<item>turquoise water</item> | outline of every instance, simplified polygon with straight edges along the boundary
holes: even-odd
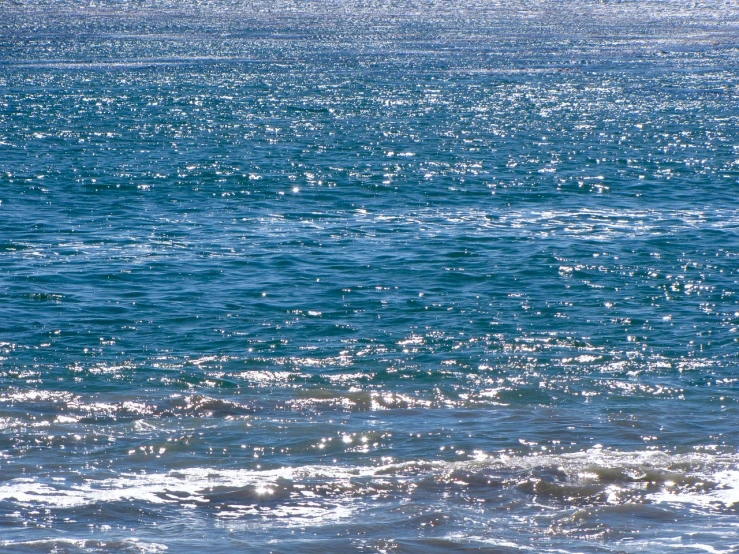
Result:
[[[396,2],[64,2],[0,3],[0,544],[3,552],[594,552],[736,552],[739,547],[739,303],[739,11],[734,4],[643,1],[490,3]]]

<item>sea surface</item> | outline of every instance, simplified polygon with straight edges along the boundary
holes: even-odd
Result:
[[[730,1],[483,0],[27,1],[1,1],[0,6],[0,550],[4,553],[298,553],[739,552],[739,5]]]

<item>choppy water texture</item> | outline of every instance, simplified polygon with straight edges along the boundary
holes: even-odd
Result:
[[[376,2],[0,2],[0,548],[4,552],[635,552],[736,552],[739,548],[739,302],[739,8],[733,2]]]

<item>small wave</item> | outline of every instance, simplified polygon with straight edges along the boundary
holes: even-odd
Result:
[[[62,69],[73,70],[77,69],[88,70],[129,69],[138,69],[167,66],[200,65],[204,63],[245,63],[259,61],[251,58],[224,56],[190,56],[188,57],[148,58],[128,60],[117,60],[113,61],[107,60],[82,61],[70,60],[25,60],[0,64],[5,66],[41,69]]]
[[[106,540],[106,541],[86,539],[58,538],[54,539],[19,541],[0,541],[0,547],[11,549],[15,552],[41,553],[54,552],[64,552],[70,554],[78,552],[82,553],[99,552],[125,552],[133,554],[155,554],[167,551],[168,547],[162,544],[151,542],[147,542],[134,538],[127,540]]]
[[[455,462],[425,460],[388,463],[376,466],[314,465],[268,469],[224,469],[197,467],[152,474],[125,474],[112,478],[86,480],[82,483],[50,482],[27,478],[13,479],[0,485],[0,500],[21,505],[63,509],[119,502],[137,502],[155,505],[174,504],[189,508],[211,509],[230,517],[237,513],[286,518],[297,514],[307,518],[305,510],[290,511],[286,508],[314,507],[325,517],[330,511],[336,518],[349,509],[346,503],[354,499],[368,499],[378,495],[410,495],[420,490],[436,495],[451,489],[464,491],[467,496],[490,500],[505,495],[533,498],[560,508],[588,505],[621,506],[650,504],[673,505],[690,504],[694,509],[719,510],[729,509],[739,504],[739,459],[736,455],[696,454],[667,454],[659,451],[617,452],[595,448],[586,451],[568,454],[519,456],[477,452],[470,460]]]

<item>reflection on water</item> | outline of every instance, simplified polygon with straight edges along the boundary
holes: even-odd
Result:
[[[106,1],[89,4],[44,1],[3,3],[0,44],[0,543],[7,552],[397,552],[546,552],[737,551],[737,466],[737,202],[737,7],[714,1],[681,5],[656,1],[531,3],[232,2]]]

